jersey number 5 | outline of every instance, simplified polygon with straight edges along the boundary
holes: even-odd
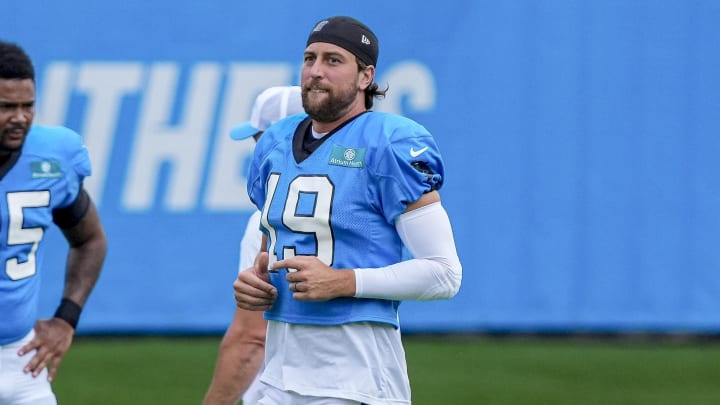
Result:
[[[8,223],[7,246],[20,245],[31,245],[25,261],[21,263],[18,257],[14,257],[6,260],[5,265],[5,269],[6,273],[11,280],[18,280],[33,276],[37,272],[36,254],[41,240],[44,234],[44,229],[41,227],[24,228],[24,208],[30,208],[47,207],[50,203],[50,192],[46,190],[44,191],[18,192],[7,193],[7,202],[9,223]]]

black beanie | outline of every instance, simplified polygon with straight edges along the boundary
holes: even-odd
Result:
[[[316,42],[322,42],[331,43],[341,47],[352,53],[367,65],[371,65],[376,66],[379,52],[379,46],[377,38],[373,32],[365,25],[359,21],[353,18],[345,16],[336,16],[328,18],[322,20],[315,25],[308,38],[306,46]]]

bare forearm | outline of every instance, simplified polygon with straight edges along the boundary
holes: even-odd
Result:
[[[90,294],[99,277],[105,256],[106,243],[103,237],[102,239],[90,241],[79,247],[74,247],[69,250],[66,268],[66,277],[63,297],[70,299],[82,307]]]
[[[242,395],[248,388],[255,378],[262,364],[264,353],[264,345],[247,342],[242,344],[233,342],[224,338],[220,348],[212,382],[204,400],[203,405],[233,405],[237,403]]]
[[[70,247],[67,259],[65,287],[63,297],[68,298],[82,307],[90,294],[99,276],[106,255],[107,247],[106,236],[97,211],[92,201],[85,216],[74,228],[62,230],[64,235],[68,241]]]
[[[233,319],[220,344],[216,366],[212,381],[205,398],[203,405],[214,405],[235,404],[251,385],[261,367],[264,357],[266,323],[261,312],[255,311],[247,311],[237,307]]]

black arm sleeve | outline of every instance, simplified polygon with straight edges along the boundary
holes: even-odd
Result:
[[[73,227],[80,222],[87,212],[90,205],[90,198],[84,188],[82,188],[74,202],[68,206],[53,211],[53,222],[62,229],[68,229]]]

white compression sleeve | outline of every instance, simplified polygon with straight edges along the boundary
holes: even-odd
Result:
[[[435,300],[451,298],[458,292],[462,277],[462,267],[457,254],[452,230],[448,215],[439,201],[400,215],[396,221],[396,228],[401,239],[414,258],[381,268],[355,268],[356,288],[355,298],[375,298],[395,300]]]

